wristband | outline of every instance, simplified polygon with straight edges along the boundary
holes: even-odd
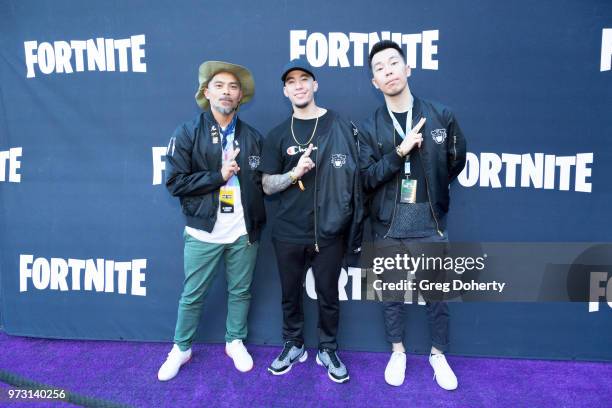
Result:
[[[291,182],[291,184],[297,184],[295,183],[299,180],[298,179],[295,175],[294,170],[295,170],[295,166],[293,169],[288,172]]]

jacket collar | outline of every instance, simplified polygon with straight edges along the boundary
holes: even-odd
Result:
[[[412,122],[414,124],[416,124],[422,115],[422,103],[421,99],[417,96],[413,94]],[[383,104],[379,109],[385,123],[393,128],[393,123],[388,113],[388,110],[386,104]]]
[[[203,111],[203,115],[206,123],[213,123],[219,126],[210,109]],[[234,138],[237,139],[240,133],[241,125],[241,120],[239,116],[236,119],[236,124]],[[238,115],[238,112],[236,112],[235,115]]]
[[[322,121],[320,120],[316,131],[317,139],[318,141],[320,137],[325,137],[327,136],[336,120],[336,116],[337,116],[336,112],[326,107],[326,113],[322,116],[318,118],[325,116],[326,120]],[[291,124],[292,116],[289,116],[285,123],[287,128],[289,128]]]

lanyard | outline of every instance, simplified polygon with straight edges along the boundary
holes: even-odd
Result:
[[[394,127],[396,131],[400,136],[403,140],[406,136],[406,134],[397,120],[397,119],[393,113],[387,105],[387,107],[388,113],[392,120],[393,124]],[[407,113],[406,118],[406,123],[405,127],[406,131],[408,131],[413,128],[412,127],[412,114],[413,106],[411,105]]]
[[[228,125],[224,131],[220,126],[219,126],[222,136],[222,144],[224,150],[226,148],[227,140],[227,136],[228,136],[234,133],[236,125],[237,119],[237,114],[234,114],[232,120]]]
[[[388,112],[392,120],[395,130],[400,136],[403,140],[406,136],[406,134],[399,123],[397,119],[391,110],[387,107]],[[410,178],[411,172],[410,155],[405,157],[404,168],[404,175],[406,178]],[[406,118],[406,122],[405,126],[406,131],[412,128],[412,115],[413,105],[411,104],[407,113]]]

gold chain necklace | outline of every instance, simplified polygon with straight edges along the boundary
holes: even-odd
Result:
[[[294,140],[299,146],[306,146],[310,144],[310,143],[313,139],[317,128],[319,117],[316,118],[315,125],[311,135],[309,139],[306,143],[303,144],[298,141],[294,133],[294,128],[293,130],[294,124],[294,115],[292,115],[291,120],[291,133]]]

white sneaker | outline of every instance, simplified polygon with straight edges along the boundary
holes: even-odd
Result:
[[[169,354],[165,362],[163,363],[158,372],[158,379],[161,381],[167,381],[175,377],[178,373],[181,366],[189,361],[191,357],[192,353],[191,348],[185,351],[181,351],[177,345],[175,344]]]
[[[242,372],[246,372],[250,371],[253,367],[253,361],[251,356],[248,352],[243,343],[241,339],[236,339],[230,343],[226,343],[226,347],[225,350],[227,355],[232,359],[237,370]]]
[[[431,365],[434,371],[434,378],[440,387],[446,390],[454,390],[458,387],[458,382],[456,377],[453,371],[449,365],[444,355],[445,354],[432,354],[429,358],[430,365]]]
[[[396,386],[401,386],[403,383],[405,378],[406,362],[406,354],[402,352],[393,352],[386,367],[385,372],[385,380],[389,385]]]

